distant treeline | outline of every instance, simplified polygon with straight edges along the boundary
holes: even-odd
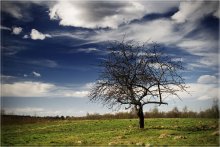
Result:
[[[91,114],[87,113],[87,114],[88,115],[80,117],[70,116],[63,117],[65,116],[47,116],[43,117],[31,116],[9,115],[2,113],[1,114],[1,123],[4,124],[9,124],[28,123],[43,122],[47,121],[60,120],[84,120],[103,119],[133,119],[138,118],[136,114],[135,109],[131,109],[131,111],[129,112],[119,112],[115,114],[104,114],[102,115],[97,113]],[[184,107],[181,111],[176,107],[174,107],[171,111],[165,112],[160,112],[157,107],[155,107],[151,110],[149,112],[145,112],[145,118],[219,118],[219,109],[218,104],[219,103],[215,102],[212,107],[206,110],[198,112],[190,111],[189,111],[187,107]]]
[[[210,108],[204,111],[196,112],[192,111],[188,111],[188,107],[184,107],[182,111],[178,110],[177,106],[176,108],[175,106],[171,111],[165,112],[159,112],[158,108],[156,107],[154,107],[151,111],[147,112],[144,113],[145,118],[219,118],[219,108],[217,103],[216,105],[214,105]],[[131,112],[121,112],[114,114],[107,114],[101,115],[97,113],[93,114],[92,114],[86,113],[88,114],[84,117],[81,117],[81,119],[129,119],[138,118],[134,109],[132,109]],[[67,117],[67,119],[76,119],[76,117]]]

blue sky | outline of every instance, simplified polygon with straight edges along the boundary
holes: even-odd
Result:
[[[170,104],[167,106],[160,106],[159,111],[167,111],[176,106],[181,110],[185,105],[191,110],[197,111],[205,109],[211,106],[214,98],[218,98],[219,60],[219,1],[199,1],[195,2],[189,1],[154,1],[71,1],[1,1],[1,106],[8,113],[45,116],[50,115],[66,115],[81,116],[87,113],[112,113],[116,112],[105,107],[98,103],[89,102],[88,95],[90,89],[98,78],[99,73],[101,69],[95,65],[107,57],[105,49],[109,46],[109,41],[120,41],[125,34],[127,40],[132,40],[140,42],[157,42],[164,50],[168,54],[183,61],[185,68],[181,73],[190,87],[188,90],[190,94],[179,92],[182,101],[174,97],[170,97],[164,100]],[[151,109],[155,105],[146,105],[144,109],[146,111]],[[125,111],[123,108],[119,111]]]

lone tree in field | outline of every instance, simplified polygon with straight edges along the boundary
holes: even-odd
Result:
[[[178,97],[178,91],[185,91],[186,87],[185,83],[182,77],[177,72],[178,70],[182,70],[183,68],[181,61],[171,57],[163,53],[157,44],[152,44],[147,46],[138,44],[134,42],[114,42],[108,51],[107,59],[100,64],[103,69],[99,79],[91,90],[90,95],[90,101],[100,101],[111,108],[116,105],[118,106],[125,105],[129,108],[132,106],[136,109],[137,114],[139,118],[139,122],[140,128],[144,128],[144,119],[143,106],[147,104],[168,104],[162,100],[166,97],[173,95]]]

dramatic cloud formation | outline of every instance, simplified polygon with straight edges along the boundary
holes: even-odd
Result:
[[[158,6],[157,3],[152,3],[148,2],[148,3],[136,1],[119,2],[119,1],[115,2],[111,2],[105,1],[107,2],[100,1],[96,2],[82,1],[83,2],[75,1],[59,1],[54,5],[50,8],[50,12],[49,14],[51,19],[55,19],[60,20],[60,25],[67,26],[71,26],[89,28],[106,28],[104,27],[116,28],[120,25],[123,24],[128,23],[132,20],[137,19],[141,19],[144,15],[152,13],[160,13],[168,11],[171,7],[177,6],[177,2],[170,2],[169,5],[165,5],[164,3],[160,3],[160,9],[155,9],[156,6]]]
[[[183,1],[180,3],[179,10],[179,11],[172,16],[172,19],[179,23],[183,23],[187,21],[197,21],[197,20],[202,18],[211,13],[213,13],[214,16],[219,16],[216,14],[219,7],[218,1],[214,1],[210,2],[206,1]]]
[[[135,23],[121,27],[116,30],[109,30],[105,31],[101,30],[102,31],[97,31],[97,35],[93,35],[90,39],[96,41],[100,41],[100,42],[108,40],[122,40],[122,36],[126,34],[126,39],[129,40],[134,40],[144,42],[148,40],[152,41],[156,41],[160,43],[162,43],[169,44],[174,43],[182,38],[182,34],[181,36],[180,32],[174,32],[175,24],[168,19],[159,19],[154,21],[139,23]]]
[[[125,1],[84,1],[58,0],[56,1],[31,1],[27,2],[19,1],[2,1],[2,23],[0,27],[2,34],[2,41],[1,45],[2,53],[2,74],[1,79],[2,97],[4,101],[4,108],[11,108],[9,112],[19,112],[19,114],[34,114],[36,112],[40,115],[61,115],[65,114],[72,115],[81,115],[91,111],[101,113],[108,112],[102,108],[98,109],[96,104],[87,103],[89,91],[94,83],[89,83],[97,79],[100,68],[93,66],[100,63],[100,61],[106,59],[108,43],[112,41],[128,41],[132,40],[142,43],[149,43],[156,42],[167,54],[173,56],[175,61],[182,60],[185,68],[181,73],[186,80],[189,94],[185,92],[178,92],[183,101],[180,101],[175,97],[174,101],[177,100],[175,104],[178,108],[190,102],[189,108],[199,110],[202,103],[202,110],[209,107],[213,98],[218,98],[218,91],[220,91],[218,84],[219,52],[219,16],[218,1]],[[172,94],[163,100],[171,103]],[[67,105],[72,109],[67,113]],[[164,109],[169,110],[169,106]]]
[[[49,14],[51,19],[60,19],[60,25],[67,26],[72,26],[89,28],[104,27],[108,27],[117,28],[117,26],[123,22],[128,21],[137,17],[143,16],[144,8],[140,5],[133,5],[129,6],[134,8],[132,9],[135,9],[141,13],[140,16],[130,16],[130,18],[124,18],[124,21],[122,16],[115,14],[115,12],[119,11],[121,6],[119,3],[119,5],[112,3],[107,4],[103,3],[91,3],[87,4],[80,2],[74,2],[72,3],[68,1],[62,2],[64,1],[57,3],[54,7],[50,9],[50,14]],[[110,10],[108,6],[115,7],[116,9],[114,13],[111,8]],[[96,9],[95,7],[96,4]]]
[[[12,30],[12,34],[18,35],[22,32],[22,28],[20,27],[13,27]]]
[[[191,38],[187,39],[185,36],[193,30],[195,29],[195,26],[180,26],[174,22],[169,19],[158,19],[156,20],[148,22],[136,23],[121,27],[116,30],[109,30],[105,31],[101,30],[96,32],[97,34],[90,36],[91,43],[92,42],[103,42],[107,40],[122,40],[122,36],[126,33],[126,40],[133,40],[143,42],[149,41],[150,42],[155,41],[153,42],[161,43],[168,46],[174,46],[186,51],[194,55],[198,55],[205,58],[206,57],[210,54],[215,51],[217,47],[217,43],[213,39],[209,38],[201,38],[202,33],[198,37],[198,39],[196,35],[193,39]],[[207,49],[211,49],[210,50],[207,54]]]
[[[35,29],[32,29],[30,35],[31,39],[36,40],[43,40],[47,37],[51,37],[52,36],[48,34],[44,34]]]

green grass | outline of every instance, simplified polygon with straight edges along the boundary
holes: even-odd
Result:
[[[186,145],[199,145],[197,146],[206,145],[212,145],[219,146],[219,136],[217,132],[218,130],[218,123],[219,123],[217,119],[185,119],[181,118],[169,119],[170,118],[163,119],[145,119],[145,129],[138,129],[138,120],[134,119],[130,120],[129,119],[119,120],[79,120],[75,121],[67,120],[53,121],[30,124],[8,125],[2,125],[1,132],[1,145]]]

